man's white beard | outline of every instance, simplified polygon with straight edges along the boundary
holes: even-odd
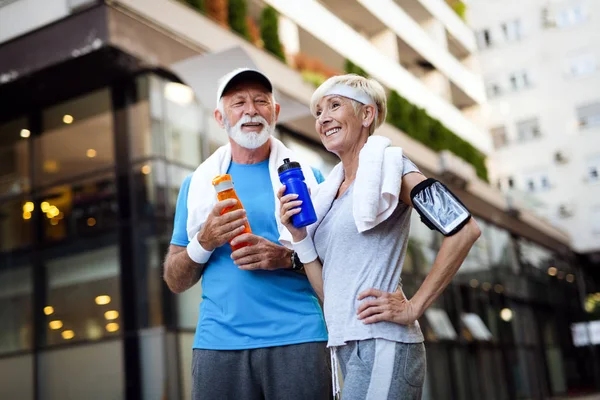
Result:
[[[267,142],[274,131],[276,123],[269,124],[263,117],[259,116],[252,117],[245,115],[232,127],[230,124],[228,119],[224,117],[225,128],[230,138],[234,140],[239,145],[247,149],[257,149]],[[242,125],[247,123],[260,123],[263,125],[263,129],[259,132],[242,132]]]

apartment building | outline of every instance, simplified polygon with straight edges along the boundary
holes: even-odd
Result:
[[[596,263],[600,261],[600,108],[599,34],[600,3],[592,0],[518,1],[472,0],[469,6],[469,21],[475,31],[479,50],[479,59],[489,101],[485,111],[495,150],[489,158],[492,172],[491,182],[519,202],[570,234],[574,250]]]
[[[326,174],[337,160],[320,146],[307,106],[314,87],[298,67],[298,55],[317,60],[329,70],[342,72],[349,60],[407,102],[416,106],[468,152],[452,155],[428,139],[389,123],[377,132],[392,139],[428,175],[443,180],[461,197],[481,224],[483,234],[450,287],[421,320],[429,358],[425,392],[425,399],[494,399],[539,398],[593,390],[593,356],[587,344],[573,343],[570,325],[587,319],[579,300],[581,274],[567,234],[532,213],[508,202],[499,190],[487,183],[478,156],[489,154],[493,141],[482,125],[485,85],[475,68],[476,36],[443,0],[247,1],[249,18],[258,21],[266,5],[279,12],[279,36],[286,54],[280,59],[183,2],[172,0],[0,0],[0,279],[0,398],[37,399],[75,398],[106,399],[189,399],[192,338],[202,294],[199,285],[180,295],[171,294],[161,279],[161,264],[170,240],[175,203],[181,181],[228,138],[212,122],[217,77],[238,66],[255,66],[271,76],[282,111],[277,135]],[[414,218],[402,280],[405,292],[412,296],[428,272],[442,239]]]

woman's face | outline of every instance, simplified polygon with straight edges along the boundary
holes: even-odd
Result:
[[[343,96],[335,95],[330,95],[322,98],[316,108],[316,117],[315,128],[320,137],[323,144],[327,150],[339,156],[356,146],[359,141],[362,129],[362,119],[356,115],[351,101]]]

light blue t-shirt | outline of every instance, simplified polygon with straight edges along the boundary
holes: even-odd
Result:
[[[327,334],[322,311],[315,294],[306,276],[286,269],[271,271],[246,271],[238,269],[231,258],[231,248],[228,243],[214,251],[207,264],[202,279],[202,299],[193,348],[221,350],[237,350],[322,341],[327,341]],[[256,164],[237,164],[232,162],[227,172],[232,176],[236,192],[244,207],[253,233],[278,244],[279,235],[275,218],[275,201],[267,161]],[[171,245],[187,246],[187,201],[191,175],[184,180],[178,196]],[[318,183],[324,180],[319,171],[314,170]]]

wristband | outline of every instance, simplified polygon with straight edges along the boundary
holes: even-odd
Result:
[[[302,263],[305,264],[312,262],[318,258],[314,244],[311,238],[307,235],[304,239],[299,242],[292,242],[293,247],[299,258]]]
[[[206,264],[208,261],[213,251],[208,251],[203,248],[200,243],[196,236],[187,245],[187,251],[188,255],[195,263],[202,264]]]

